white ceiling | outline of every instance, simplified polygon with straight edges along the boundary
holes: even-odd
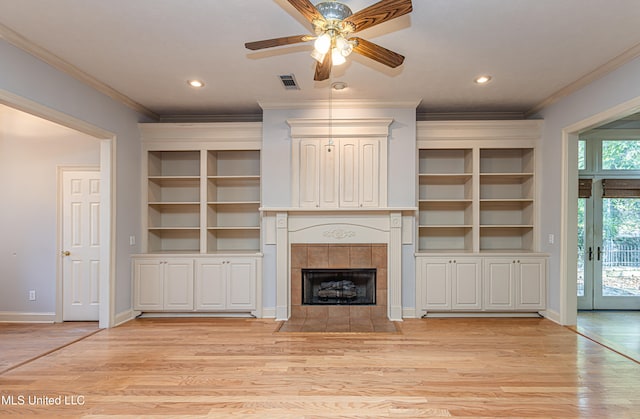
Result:
[[[347,90],[332,93],[332,99],[400,101],[420,101],[418,113],[503,112],[527,113],[591,73],[617,65],[635,56],[640,44],[640,0],[413,0],[413,13],[360,32],[360,36],[406,56],[404,64],[395,70],[354,54],[344,66],[334,68],[331,80],[323,82],[313,82],[314,61],[309,55],[312,45],[308,43],[254,52],[244,49],[244,42],[311,33],[310,24],[285,0],[0,0],[0,33],[10,42],[40,47],[158,115],[211,115],[260,114],[259,102],[291,102],[329,99],[331,82],[344,81],[350,86]],[[284,90],[277,75],[294,73],[301,90]],[[354,12],[373,4],[376,0],[344,0]],[[474,85],[473,78],[481,74],[490,74],[494,79],[486,86]],[[207,85],[196,91],[186,85],[186,79],[201,78]]]

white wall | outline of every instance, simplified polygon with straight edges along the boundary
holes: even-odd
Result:
[[[417,202],[415,194],[416,164],[416,115],[415,108],[372,108],[358,109],[334,107],[332,114],[334,119],[380,118],[392,118],[388,148],[388,207],[415,207]],[[271,109],[266,105],[263,115],[262,184],[262,206],[267,207],[291,207],[291,152],[290,129],[285,120],[296,118],[329,119],[328,109],[311,108],[301,109]],[[276,253],[274,245],[265,245],[264,250],[263,295],[263,305],[267,310],[276,308]],[[404,245],[403,250],[402,282],[403,296],[402,300],[404,309],[415,307],[415,275],[413,257],[414,245]]]
[[[559,240],[552,244],[548,244],[547,237],[552,234],[559,238],[562,226],[561,211],[562,194],[561,185],[563,156],[562,145],[562,131],[566,128],[622,104],[640,97],[640,57],[580,90],[566,97],[541,111],[540,116],[545,119],[542,147],[542,156],[544,168],[542,172],[541,239],[542,237],[541,250],[550,254],[549,265],[549,309],[559,313],[561,301],[561,244]]]
[[[56,300],[57,239],[58,196],[57,173],[59,165],[78,166],[100,166],[100,143],[97,139],[28,114],[0,105],[0,194],[3,203],[0,209],[0,229],[3,239],[0,244],[0,311],[22,313],[55,313]],[[28,301],[28,292],[36,289],[37,301]]]
[[[137,122],[148,122],[145,117],[90,87],[63,73],[0,39],[0,60],[2,67],[0,74],[0,90],[12,94],[73,117],[106,131],[113,133],[116,137],[116,168],[115,172],[117,193],[113,198],[116,204],[115,246],[116,250],[115,267],[115,313],[125,312],[131,308],[130,254],[140,251],[136,246],[129,246],[129,235],[140,235],[140,163],[140,146]],[[50,217],[52,209],[46,209],[46,216]],[[2,242],[9,238],[2,234]]]

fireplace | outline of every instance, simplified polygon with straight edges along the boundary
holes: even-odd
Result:
[[[302,305],[376,305],[376,269],[354,268],[356,269],[302,269]]]

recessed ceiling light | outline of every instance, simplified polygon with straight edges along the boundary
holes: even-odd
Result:
[[[188,80],[187,82],[189,86],[196,88],[199,88],[204,86],[204,82],[203,82],[200,80]]]
[[[492,77],[488,75],[481,75],[474,79],[474,82],[481,85],[486,84],[492,80]]]
[[[331,85],[334,90],[338,91],[346,89],[348,86],[345,82],[337,81],[339,82],[335,82]]]

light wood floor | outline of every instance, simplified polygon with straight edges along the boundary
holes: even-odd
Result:
[[[574,329],[579,333],[612,349],[640,363],[640,311],[615,311],[603,310],[601,311],[579,311],[577,324]]]
[[[411,319],[399,324],[400,333],[375,333],[295,334],[275,332],[280,324],[271,320],[240,319],[140,319],[94,335],[0,375],[1,415],[92,417],[161,415],[182,418],[239,416],[260,418],[365,417],[473,417],[638,418],[640,414],[640,365],[546,319]],[[44,395],[60,401],[61,405],[45,405]]]
[[[98,322],[63,322],[65,323],[45,324],[15,323],[0,323],[0,373],[8,370],[50,352],[74,342],[98,331]]]

